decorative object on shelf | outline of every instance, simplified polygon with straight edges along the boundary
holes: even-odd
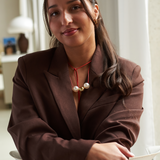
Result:
[[[28,40],[25,36],[25,34],[21,33],[19,38],[18,41],[19,51],[20,49],[21,53],[26,53],[28,48],[29,43]]]
[[[16,39],[14,37],[10,37],[8,38],[4,38],[3,41],[4,47],[4,51],[6,55],[10,55],[14,53],[16,53]]]
[[[18,46],[21,53],[27,53],[28,45],[29,47],[29,42],[27,38],[25,36],[26,33],[30,33],[33,32],[33,22],[31,18],[27,17],[27,12],[26,8],[27,2],[26,0],[20,0],[20,16],[19,16],[15,18],[11,21],[9,26],[8,28],[8,32],[12,34],[12,33],[16,34],[14,33],[20,33],[20,35],[18,39]]]

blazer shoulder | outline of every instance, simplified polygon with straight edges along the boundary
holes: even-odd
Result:
[[[18,59],[18,64],[17,68],[21,71],[22,74],[27,74],[28,78],[30,76],[34,77],[38,75],[44,71],[44,70],[48,70],[49,67],[51,63],[52,59],[53,56],[56,49],[57,48],[52,48],[50,49],[27,54],[23,56]]]
[[[132,75],[135,69],[140,71],[141,69],[141,67],[135,63],[129,60],[122,57],[117,58],[119,59],[119,62],[121,71],[122,71],[129,76],[133,76]]]
[[[135,63],[131,61],[121,57],[119,57],[120,68],[122,72],[128,76],[128,79],[129,77],[132,81],[133,85],[134,86],[144,81],[144,80],[141,74],[141,67]]]
[[[136,67],[138,65],[134,62],[129,60],[119,56],[120,57],[118,57],[121,68],[126,69],[124,68],[128,69],[127,68],[132,70],[132,69]]]

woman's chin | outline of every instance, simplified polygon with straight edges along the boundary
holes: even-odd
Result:
[[[75,42],[72,42],[62,43],[64,46],[72,48],[79,47],[83,45],[83,43],[77,42],[73,41]]]

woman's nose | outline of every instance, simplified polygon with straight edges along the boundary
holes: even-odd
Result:
[[[72,15],[66,12],[64,12],[62,16],[62,20],[61,21],[62,25],[68,25],[73,22],[72,17]]]

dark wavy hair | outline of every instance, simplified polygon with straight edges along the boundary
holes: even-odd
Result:
[[[104,55],[104,72],[101,76],[101,78],[104,83],[106,87],[112,90],[116,90],[120,92],[123,96],[129,96],[132,91],[132,85],[131,81],[123,71],[121,70],[120,65],[118,58],[118,56],[112,44],[104,24],[100,11],[99,10],[99,15],[96,24],[91,14],[90,13],[86,3],[85,4],[85,0],[80,0],[87,14],[93,23],[95,27],[95,34],[96,44],[99,45],[101,50]],[[43,9],[43,13],[45,25],[48,32],[51,37],[50,46],[51,47],[58,47],[61,43],[53,36],[52,35],[49,25],[47,11],[47,0],[44,0]],[[96,0],[89,0],[92,6],[94,7],[96,3],[97,4],[98,4]]]

